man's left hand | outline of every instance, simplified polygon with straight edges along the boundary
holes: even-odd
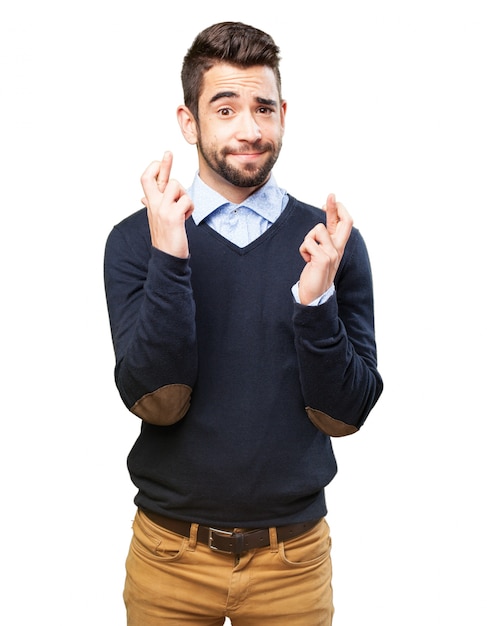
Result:
[[[335,194],[330,194],[323,209],[327,215],[326,226],[321,223],[317,225],[308,233],[299,249],[301,255],[306,263],[299,280],[299,296],[301,304],[308,305],[322,295],[332,286],[349,237],[353,226],[353,220],[343,205],[335,200]]]

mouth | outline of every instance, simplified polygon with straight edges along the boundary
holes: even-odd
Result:
[[[268,149],[264,147],[261,148],[257,149],[254,148],[250,150],[240,150],[232,151],[230,150],[226,151],[226,157],[231,159],[235,162],[239,163],[243,165],[249,165],[260,161],[268,155]]]
[[[239,152],[230,152],[227,156],[233,157],[239,161],[244,162],[251,162],[260,158],[261,158],[264,152],[243,152],[245,153]]]
[[[259,158],[266,154],[272,150],[272,146],[268,144],[262,144],[258,146],[254,145],[245,147],[241,147],[235,150],[228,148],[224,151],[224,156],[229,156],[246,161],[247,160],[254,160]]]

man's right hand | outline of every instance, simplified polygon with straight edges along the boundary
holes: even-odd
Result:
[[[142,201],[147,208],[147,212],[151,237],[152,245],[162,251],[179,258],[189,258],[189,246],[185,226],[185,222],[193,212],[193,202],[179,182],[170,178],[173,157],[171,152],[165,152],[162,161],[154,161],[147,168],[141,178],[141,182],[145,196]]]

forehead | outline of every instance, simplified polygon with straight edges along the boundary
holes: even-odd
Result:
[[[233,93],[237,96],[247,96],[267,98],[271,99],[278,100],[278,89],[275,75],[272,69],[266,66],[254,66],[247,68],[242,68],[224,63],[218,63],[206,72],[204,75],[201,97],[202,103],[209,103],[212,98],[215,94],[224,92]]]

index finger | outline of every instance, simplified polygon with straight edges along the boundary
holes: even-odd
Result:
[[[335,194],[331,194],[328,195],[325,206],[323,208],[326,214],[326,227],[330,235],[334,235],[339,220],[338,213],[338,209]]]
[[[172,168],[173,156],[170,151],[166,151],[160,164],[159,171],[156,179],[157,185],[160,191],[163,192],[170,178],[171,168]]]
[[[157,179],[158,173],[160,169],[160,162],[156,161],[152,161],[146,169],[140,178],[145,197],[146,200],[158,193],[157,183]]]
[[[343,251],[352,231],[353,224],[353,220],[351,216],[345,208],[343,204],[339,202],[336,203],[337,215],[337,220],[334,233],[331,236],[337,249]]]

